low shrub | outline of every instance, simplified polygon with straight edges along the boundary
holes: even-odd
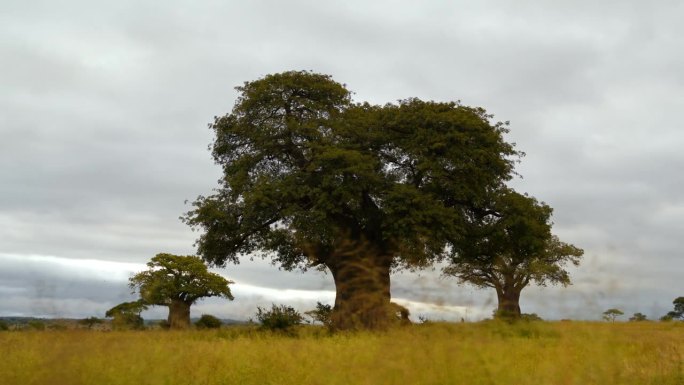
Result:
[[[321,302],[317,302],[316,309],[305,312],[305,314],[311,318],[315,322],[321,323],[325,326],[330,326],[332,310],[333,310],[332,306],[327,304],[322,304]]]
[[[219,329],[222,325],[222,321],[216,317],[212,315],[207,314],[203,314],[198,321],[195,322],[195,326],[200,329]]]
[[[257,307],[256,317],[261,325],[261,329],[280,332],[291,333],[294,327],[301,324],[304,319],[300,313],[290,306],[272,304],[272,308],[268,310],[264,308]]]

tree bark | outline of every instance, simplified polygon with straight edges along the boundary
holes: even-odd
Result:
[[[183,301],[174,299],[169,306],[168,324],[170,329],[186,329],[190,327],[190,306],[192,305]]]
[[[520,294],[521,290],[511,286],[507,285],[502,288],[497,290],[498,304],[497,317],[504,318],[515,319],[520,318],[521,314],[519,303]]]
[[[335,304],[331,317],[331,327],[335,330],[379,330],[387,328],[393,320],[390,302],[390,269],[393,258],[386,256],[380,256],[372,255],[338,257],[329,259],[325,264],[331,272],[336,286],[336,295]]]

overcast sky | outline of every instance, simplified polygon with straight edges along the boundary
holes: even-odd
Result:
[[[684,230],[684,135],[682,113],[684,109],[684,4],[680,1],[349,1],[42,1],[4,0],[0,6],[0,315],[67,317],[103,316],[108,307],[131,298],[126,278],[157,253],[192,254],[197,236],[177,218],[190,208],[183,202],[211,192],[220,174],[207,149],[213,138],[206,124],[231,110],[237,95],[233,87],[276,71],[309,70],[329,74],[355,92],[355,100],[382,103],[413,97],[485,107],[498,120],[512,122],[508,139],[527,155],[517,169],[523,177],[510,184],[554,206],[554,231],[564,240],[586,250],[582,266],[572,270],[574,285],[567,288],[529,288],[523,291],[522,310],[548,318],[597,319],[609,306],[658,318],[672,308],[672,299],[684,295],[682,245]],[[289,303],[303,310],[334,299],[332,277],[320,272],[286,273],[264,261],[244,262],[216,271],[234,281],[235,301],[207,300],[193,307],[193,317],[205,312],[223,317],[245,319],[253,315],[258,304]],[[397,302],[409,305],[414,317],[425,315],[437,319],[478,319],[489,315],[495,306],[493,293],[464,286],[431,272],[395,274],[391,291]],[[153,318],[166,316],[163,308],[142,315]]]

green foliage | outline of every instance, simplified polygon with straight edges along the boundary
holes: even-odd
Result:
[[[443,270],[444,274],[457,277],[461,283],[469,283],[478,287],[495,288],[499,301],[498,318],[516,318],[520,316],[519,301],[520,292],[531,283],[544,286],[548,284],[570,285],[570,278],[565,266],[569,264],[578,266],[584,251],[574,246],[561,242],[551,231],[552,225],[551,216],[553,211],[551,207],[529,196],[520,194],[506,187],[493,192],[481,206],[470,209],[460,235],[461,242],[454,242],[449,265]]]
[[[30,320],[27,324],[28,328],[32,330],[35,330],[42,331],[46,329],[46,325],[43,321],[37,320]]]
[[[136,300],[138,301],[126,302],[117,305],[106,311],[105,316],[108,318],[112,318],[112,328],[116,330],[139,330],[144,329],[144,321],[140,314],[140,313],[148,308],[148,305],[142,300]]]
[[[614,322],[615,322],[616,318],[624,314],[622,311],[616,308],[612,308],[603,312],[603,319],[607,321]]]
[[[668,312],[665,316],[661,317],[661,321],[684,320],[684,297],[677,297],[673,302],[674,310]]]
[[[118,314],[134,314],[139,315],[142,311],[147,310],[148,304],[141,300],[136,300],[138,301],[124,302],[119,304],[106,311],[105,317],[110,318],[114,317]]]
[[[304,320],[303,316],[292,307],[285,305],[279,305],[272,304],[272,308],[270,310],[263,308],[257,307],[256,319],[260,322],[262,329],[287,333],[292,333],[294,327],[301,324]]]
[[[331,317],[337,328],[381,328],[390,322],[385,310],[389,303],[389,269],[424,267],[444,258],[453,243],[462,241],[461,227],[465,214],[464,208],[477,207],[489,191],[495,190],[511,177],[516,158],[520,155],[502,136],[508,131],[505,123],[494,123],[484,109],[469,107],[453,102],[427,102],[413,98],[382,106],[352,103],[349,90],[328,76],[304,71],[292,71],[266,76],[237,88],[240,95],[231,113],[216,118],[211,126],[216,136],[211,153],[223,170],[221,185],[212,196],[199,196],[183,219],[191,226],[203,230],[197,242],[198,252],[205,261],[218,266],[238,262],[240,255],[268,257],[285,269],[323,267],[333,271],[337,292],[344,298]]]
[[[324,264],[335,255],[341,239],[368,244],[342,257],[395,258],[397,265],[423,266],[442,256],[459,231],[463,207],[478,202],[486,191],[510,178],[516,152],[503,138],[505,124],[491,124],[484,109],[463,106],[457,103],[440,103],[409,99],[383,106],[352,103],[349,91],[329,76],[302,71],[270,75],[237,88],[240,94],[231,114],[216,118],[211,126],[216,136],[212,151],[215,161],[224,168],[223,184],[214,195],[199,198],[184,219],[190,225],[204,230],[198,241],[198,252],[205,260],[218,265],[238,261],[239,254],[269,256],[286,269]]]
[[[675,309],[667,314],[673,318],[671,319],[684,319],[684,297],[678,297],[673,302],[674,308]]]
[[[503,321],[510,324],[520,322],[518,321],[529,322],[533,322],[544,321],[541,317],[535,313],[522,313],[520,314],[496,308],[492,314],[492,319],[498,321]]]
[[[513,310],[506,309],[500,304],[499,308],[494,309],[492,316],[493,319],[508,322],[515,322],[519,320],[522,316],[517,309]]]
[[[531,282],[544,286],[548,283],[566,285],[570,284],[569,274],[563,267],[568,263],[577,266],[584,251],[571,245],[563,243],[551,233],[551,219],[552,209],[543,202],[539,202],[534,198],[506,189],[497,193],[486,207],[472,210],[470,214],[471,219],[465,226],[465,230],[462,235],[465,241],[459,243],[460,247],[453,250],[451,265],[444,270],[444,274],[456,276],[462,281],[482,287],[504,287],[507,281],[521,289]]]
[[[521,320],[531,322],[536,322],[543,321],[543,319],[535,313],[525,313],[521,315]]]
[[[635,322],[648,321],[647,316],[639,312],[637,312],[631,317],[629,319],[630,322]]]
[[[93,329],[91,328],[96,325],[101,324],[104,322],[103,320],[93,316],[92,316],[78,321],[79,324],[85,326],[89,329]]]
[[[234,283],[219,275],[208,271],[207,267],[201,259],[195,256],[183,256],[161,253],[151,259],[147,264],[150,269],[138,273],[129,279],[129,285],[134,291],[138,291],[143,302],[153,305],[167,306],[169,310],[168,321],[171,329],[184,329],[190,327],[190,308],[197,300],[207,297],[221,297],[234,300],[228,285]]]
[[[411,312],[405,307],[394,302],[390,302],[389,307],[390,318],[395,324],[406,325],[411,324],[409,317]]]
[[[198,321],[194,322],[196,327],[202,329],[219,329],[222,325],[222,321],[216,317],[212,315],[207,314],[203,314]]]
[[[684,297],[679,297],[674,300],[673,299],[674,311],[681,313],[684,313]]]
[[[208,271],[206,266],[200,258],[193,256],[182,256],[160,253],[147,262],[148,270],[136,274],[129,280],[131,289],[139,291],[142,301],[148,304],[164,306],[170,306],[173,300],[178,300],[187,304],[193,304],[199,299],[206,297],[218,296],[232,300],[233,298],[228,285],[234,283],[219,275]]]
[[[316,309],[311,310],[304,313],[311,318],[315,322],[321,323],[326,326],[330,326],[331,322],[331,315],[334,308],[330,305],[326,304],[322,304],[321,302],[317,302]]]
[[[0,331],[5,331],[9,330],[9,324],[3,320],[0,320]]]

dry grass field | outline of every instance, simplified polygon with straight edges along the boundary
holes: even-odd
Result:
[[[234,327],[211,331],[194,330],[185,332],[152,331],[104,332],[82,330],[60,331],[0,332],[0,385],[51,384],[166,385],[253,384],[257,385],[314,384],[565,384],[631,384],[684,385],[684,322],[661,323],[651,322],[625,323],[553,322],[522,323],[515,325],[484,322],[459,324],[430,323],[405,327],[379,334],[361,333],[329,335],[321,329],[310,327],[300,328],[298,338],[259,332],[250,327]]]

